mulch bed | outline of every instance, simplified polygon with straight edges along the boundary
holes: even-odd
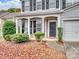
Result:
[[[34,41],[30,41],[32,42],[29,42],[17,44],[10,42],[0,42],[0,59],[65,59],[66,58],[65,53],[58,51],[56,49],[48,47],[47,45],[43,43],[39,43]]]

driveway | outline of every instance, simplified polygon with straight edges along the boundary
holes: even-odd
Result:
[[[65,45],[64,46],[60,45],[59,46],[56,42],[52,41],[48,41],[48,43],[49,47],[58,49],[59,50],[65,53],[66,50],[67,59],[79,59],[79,42],[65,42]],[[65,49],[64,50],[64,48],[65,48]]]
[[[67,55],[67,59],[79,59],[79,42],[65,42],[66,50]]]

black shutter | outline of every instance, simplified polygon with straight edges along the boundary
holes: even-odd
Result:
[[[36,10],[36,0],[33,0],[33,10]]]
[[[49,0],[46,0],[46,9],[49,9]]]
[[[30,0],[30,11],[32,11],[32,0]]]
[[[45,0],[42,0],[42,10],[46,9],[45,8]]]
[[[26,11],[25,10],[25,1],[22,1],[22,12]]]
[[[66,0],[62,0],[62,9],[66,8]]]
[[[59,8],[59,0],[56,0],[56,8]]]

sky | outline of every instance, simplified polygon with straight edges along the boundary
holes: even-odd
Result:
[[[0,0],[0,10],[4,9],[13,8],[20,8],[21,7],[21,3],[20,0]],[[74,1],[79,1],[79,0],[65,0],[69,2]]]
[[[3,10],[10,8],[20,8],[21,6],[20,0],[0,0],[0,10],[5,9]]]

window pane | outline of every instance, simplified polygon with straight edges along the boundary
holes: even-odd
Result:
[[[38,9],[39,11],[42,7],[42,1],[40,0],[36,0],[37,11]]]
[[[32,21],[30,21],[30,34],[32,34]]]
[[[27,0],[25,3],[25,11],[29,11],[30,9],[30,0]]]
[[[41,19],[37,19],[39,20],[36,20],[36,31],[41,31],[42,29],[42,24]]]
[[[50,0],[49,3],[50,4],[50,8],[56,8],[56,0]]]
[[[22,22],[22,33],[24,33],[25,27],[25,20],[21,20]]]
[[[37,32],[36,31],[36,21],[33,21],[33,25],[34,29],[33,27],[33,33]]]

